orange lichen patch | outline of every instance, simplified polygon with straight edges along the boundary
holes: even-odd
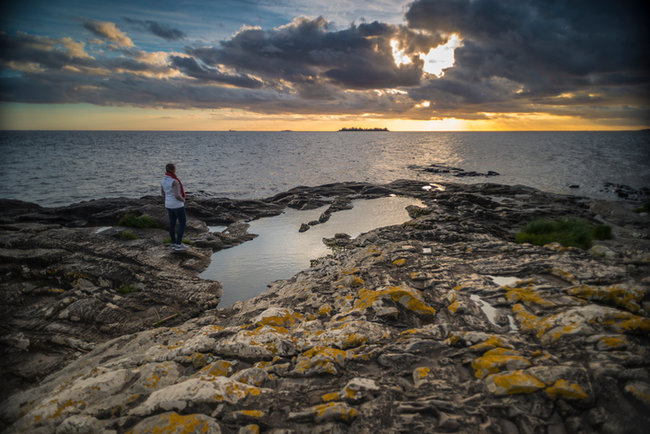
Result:
[[[506,299],[512,303],[521,302],[528,306],[535,304],[546,307],[554,306],[552,302],[543,298],[534,290],[532,286],[520,287],[503,286],[502,289],[506,291]]]
[[[222,376],[228,376],[232,370],[233,363],[223,360],[218,360],[206,366],[198,372],[199,374],[210,375],[215,377]]]
[[[366,343],[368,339],[367,337],[359,334],[351,333],[346,335],[342,342],[342,348],[345,349],[356,347],[360,346]]]
[[[304,375],[324,373],[335,375],[337,374],[336,365],[343,366],[345,360],[348,352],[334,348],[317,346],[306,351],[298,358],[294,371]]]
[[[503,339],[498,336],[492,335],[486,340],[480,343],[474,345],[470,347],[471,350],[481,352],[492,349],[497,348],[513,348],[509,344],[505,343]]]
[[[346,422],[350,421],[358,416],[358,411],[355,409],[350,407],[344,403],[338,402],[329,402],[329,403],[317,405],[312,408],[316,414],[316,421],[318,422],[331,419],[337,420],[341,420]]]
[[[347,352],[339,349],[328,347],[317,346],[305,351],[302,355],[306,357],[314,357],[319,355],[323,355],[337,362],[337,364],[342,365],[347,355]]]
[[[404,286],[391,287],[375,290],[371,290],[363,288],[358,291],[358,298],[354,303],[353,310],[364,310],[373,305],[373,303],[382,298],[389,298],[416,313],[423,315],[435,315],[435,309],[427,305],[423,302],[423,298],[420,291],[414,289]]]
[[[231,403],[234,398],[238,400],[244,398],[248,396],[258,396],[262,393],[259,388],[235,381],[231,381],[224,386],[222,390],[226,395],[218,393],[214,395],[214,399],[220,402],[225,400]]]
[[[551,270],[551,274],[556,276],[570,283],[574,284],[578,284],[578,279],[572,274],[559,268],[555,267],[554,266]]]
[[[622,286],[614,285],[606,287],[594,287],[586,285],[579,285],[567,289],[567,293],[584,299],[602,301],[622,307],[634,313],[638,313],[642,309],[641,302],[646,293],[640,288],[627,288]]]
[[[539,317],[527,311],[522,304],[515,304],[512,308],[519,326],[522,331],[531,331],[537,333],[537,337],[541,337],[553,324],[547,319],[549,318]]]
[[[650,318],[645,318],[640,316],[634,315],[628,314],[630,315],[621,315],[622,321],[612,323],[612,325],[616,331],[621,332],[639,332],[650,333]]]
[[[250,418],[257,419],[264,417],[264,412],[260,410],[241,410],[236,413],[240,415]]]
[[[522,356],[516,351],[503,348],[496,348],[486,352],[483,356],[476,359],[472,362],[472,367],[475,371],[476,378],[482,379],[488,375],[496,373],[505,367],[512,369],[527,367],[531,365],[530,361]]]
[[[353,267],[353,268],[341,270],[341,274],[346,275],[360,274],[361,272],[361,270],[357,267]]]
[[[332,306],[328,304],[325,304],[321,306],[318,311],[318,316],[323,317],[330,315],[332,311]]]
[[[458,291],[461,290],[465,288],[465,286],[461,285],[457,285],[459,286],[455,286],[453,289],[454,291]]]
[[[524,393],[532,393],[545,387],[545,384],[535,377],[526,373],[522,370],[515,370],[517,371],[491,375],[488,379],[488,389],[496,395],[508,395]]]
[[[428,277],[426,273],[417,271],[415,272],[410,273],[410,279],[418,281],[427,280]]]
[[[414,369],[413,374],[414,379],[421,379],[426,378],[429,374],[431,370],[430,368],[426,367],[419,367]]]
[[[333,393],[329,393],[322,395],[322,400],[325,402],[329,402],[334,401],[339,399],[339,393],[337,392],[331,392]]]
[[[617,336],[603,336],[599,338],[599,349],[615,350],[627,348],[629,344],[628,340],[622,334]]]
[[[264,317],[257,321],[257,324],[264,326],[264,325],[268,326],[284,328],[285,332],[287,327],[289,328],[293,327],[296,323],[300,322],[304,319],[304,315],[300,314],[300,313],[287,310],[283,311],[285,312],[280,312],[276,315],[269,315]]]
[[[644,383],[636,382],[637,383],[632,383],[625,386],[624,390],[632,395],[645,405],[650,408],[650,386],[648,383]]]
[[[578,384],[574,383],[570,383],[563,379],[558,379],[552,386],[548,387],[545,391],[550,398],[555,399],[559,397],[566,399],[573,400],[578,400],[585,399],[589,398],[588,394]]]
[[[393,260],[393,264],[398,267],[401,267],[405,265],[407,259],[401,258],[394,261]]]
[[[456,300],[450,304],[447,308],[450,313],[455,314],[461,306],[461,304],[459,300]]]
[[[64,402],[58,405],[56,410],[52,414],[48,416],[48,419],[57,419],[63,415],[67,414],[74,409],[74,410],[78,409],[82,409],[86,407],[86,404],[84,400],[74,401],[69,399]]]
[[[549,333],[553,342],[557,341],[563,337],[567,335],[576,334],[582,332],[582,327],[577,323],[570,323],[570,324],[560,327],[554,329]]]
[[[151,430],[147,429],[146,431],[134,430],[127,431],[127,434],[137,434],[146,432],[161,433],[176,433],[180,434],[199,433],[207,433],[213,431],[213,427],[208,422],[205,416],[199,414],[181,415],[175,412],[160,415],[161,421]]]

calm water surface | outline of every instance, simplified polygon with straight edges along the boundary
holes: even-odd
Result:
[[[484,182],[486,178],[458,178],[447,175],[424,173],[413,170],[412,165],[441,164],[478,172],[497,171],[501,176],[487,178],[490,182],[527,185],[554,192],[579,194],[594,197],[613,197],[600,191],[606,181],[638,187],[650,186],[650,132],[477,132],[471,133],[249,132],[0,132],[0,153],[3,163],[0,197],[25,200],[48,206],[62,205],[104,197],[139,197],[158,193],[163,169],[168,161],[177,163],[179,176],[189,192],[201,191],[233,198],[264,198],[300,185],[316,185],[345,181],[361,181],[385,183],[402,178],[436,182]],[[569,189],[572,184],[581,186],[578,190]]]
[[[311,259],[315,259],[329,253],[329,249],[322,243],[322,237],[332,238],[336,233],[343,232],[353,237],[378,227],[400,224],[411,219],[404,208],[409,205],[421,205],[420,201],[411,198],[397,197],[387,197],[378,199],[353,201],[353,209],[334,213],[326,223],[314,226],[302,234],[298,230],[301,224],[317,219],[327,207],[306,211],[288,209],[281,215],[257,220],[250,223],[249,232],[260,235],[253,240],[213,254],[211,264],[199,277],[221,282],[223,286],[223,295],[219,307],[229,307],[235,302],[253,297],[265,290],[268,284],[276,280],[289,278],[298,272],[309,267]]]

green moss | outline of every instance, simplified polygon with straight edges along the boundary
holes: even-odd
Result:
[[[134,240],[139,239],[137,235],[130,231],[123,231],[118,234],[114,236],[117,238],[123,240]]]
[[[638,213],[649,213],[650,211],[650,201],[648,201],[643,204],[635,209],[635,212]]]
[[[137,216],[130,214],[126,214],[119,220],[118,225],[123,226],[138,228],[152,228],[165,229],[165,227],[159,223],[149,216],[145,215]]]
[[[610,226],[603,224],[599,225],[598,225],[593,229],[592,234],[594,239],[600,240],[611,239],[612,237],[612,229]]]
[[[116,293],[117,292],[121,294],[127,294],[136,292],[140,292],[140,289],[137,288],[133,285],[128,284],[130,285],[123,285],[116,289]]]
[[[557,242],[564,246],[571,247],[578,247],[583,249],[587,249],[591,247],[593,238],[598,239],[608,239],[612,237],[611,231],[611,227],[604,225],[599,225],[595,226],[584,220],[572,218],[564,218],[557,220],[536,220],[530,223],[520,232],[516,236],[515,240],[519,243],[529,243],[537,245],[545,245],[553,242]]]

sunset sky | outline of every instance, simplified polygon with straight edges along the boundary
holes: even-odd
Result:
[[[185,0],[125,1],[24,0],[2,3],[0,42],[0,129],[179,130],[336,130],[342,127],[386,127],[394,131],[481,130],[597,130],[650,128],[650,60],[647,1],[555,0],[309,0]]]

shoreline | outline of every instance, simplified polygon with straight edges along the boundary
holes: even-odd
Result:
[[[4,272],[3,315],[10,333],[2,335],[4,372],[8,372],[0,427],[15,429],[49,428],[85,423],[94,428],[122,431],[164,424],[171,411],[228,432],[253,424],[266,429],[428,429],[474,430],[476,426],[560,426],[571,432],[580,422],[604,431],[649,423],[642,397],[650,388],[648,296],[650,257],[647,216],[635,215],[624,204],[549,193],[522,186],[442,183],[446,190],[424,189],[426,182],[403,180],[384,185],[345,183],[296,188],[263,200],[197,198],[188,204],[188,235],[195,245],[189,252],[173,253],[163,245],[167,230],[120,228],[115,223],[125,213],[148,214],[163,225],[167,223],[159,198],[94,200],[56,209],[3,200],[5,209],[0,224],[1,262]],[[284,208],[311,209],[327,204],[342,209],[353,199],[382,197],[392,193],[421,199],[425,207],[409,210],[413,220],[403,225],[377,229],[353,239],[332,239],[335,251],[289,279],[272,283],[269,291],[227,309],[219,309],[220,284],[199,280],[198,275],[207,265],[213,252],[251,239],[244,220],[280,214]],[[568,215],[593,219],[598,215],[614,227],[615,238],[593,251],[514,244],[514,233],[531,219]],[[537,407],[540,414],[510,414],[508,407]],[[499,286],[490,276],[514,277],[513,286]],[[226,233],[208,233],[208,224],[229,224]],[[114,237],[128,229],[139,238],[125,241]],[[144,381],[148,374],[160,378],[153,387]],[[101,393],[82,387],[92,383]],[[205,399],[204,392],[222,397]],[[497,313],[487,316],[487,305]],[[112,226],[98,234],[96,228]]]

